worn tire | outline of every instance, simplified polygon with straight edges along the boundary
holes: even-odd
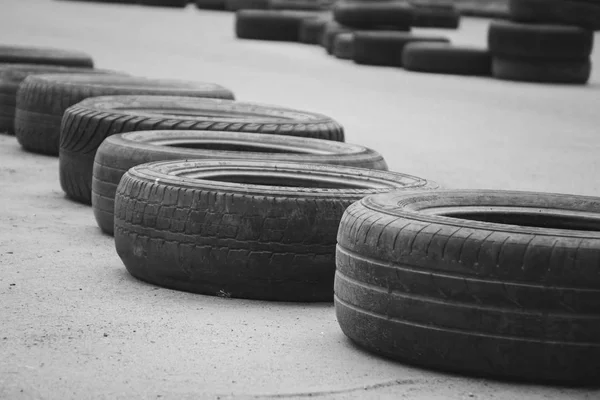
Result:
[[[325,26],[322,36],[322,45],[326,50],[328,54],[333,54],[333,47],[336,36],[342,33],[351,33],[355,31],[351,28],[343,26],[334,21],[329,21]]]
[[[352,60],[354,51],[353,49],[354,35],[353,33],[342,33],[335,36],[333,47],[333,54],[336,58],[343,59]]]
[[[330,20],[326,17],[315,17],[317,18],[304,19],[301,21],[299,31],[299,41],[303,43],[321,45],[324,31],[327,24]]]
[[[198,9],[220,10],[225,10],[225,0],[195,0],[195,4]]]
[[[103,74],[116,73],[112,71],[100,70],[89,68],[68,67],[51,65],[29,64],[2,64],[0,67],[0,132],[5,132],[14,135],[15,130],[14,123],[16,108],[16,102],[17,92],[20,84],[28,75],[78,73],[95,74]]]
[[[300,28],[303,20],[318,17],[318,13],[307,11],[256,10],[241,10],[236,13],[236,22],[235,29],[237,38],[278,41],[286,41],[299,42],[299,38]]]
[[[567,383],[597,383],[600,366],[600,288],[600,205],[599,198],[538,193],[487,191],[435,191],[417,194],[392,193],[367,197],[349,207],[341,220],[338,236],[335,299],[338,322],[347,337],[369,350],[391,358],[432,368],[485,376]]]
[[[468,47],[454,46],[443,43],[419,42],[408,43],[404,48],[402,62],[404,68],[411,71],[434,73],[463,75],[486,76],[491,76],[491,57],[487,49],[480,49]]]
[[[593,30],[600,30],[600,3],[591,1],[567,0],[509,0],[509,11],[511,19],[522,22],[531,23],[552,23],[568,25],[574,25]]]
[[[233,11],[243,10],[250,9],[263,9],[265,10],[269,8],[269,0],[225,0],[225,6],[226,10]]]
[[[129,272],[138,279],[169,288],[205,294],[241,298],[284,301],[332,301],[337,226],[346,207],[367,194],[399,189],[421,189],[429,187],[427,181],[401,174],[347,167],[312,164],[215,160],[211,161],[178,161],[144,164],[130,169],[123,177],[118,187],[115,202],[115,241],[117,252]]]
[[[92,187],[92,207],[99,227],[106,233],[112,234],[114,223],[114,200],[116,189],[121,178],[130,168],[147,162],[188,159],[200,160],[235,159],[260,161],[266,159],[271,161],[294,162],[306,164],[323,164],[340,165],[379,170],[387,170],[387,165],[382,156],[373,150],[361,146],[325,140],[234,132],[186,131],[143,131],[109,136],[98,148],[94,161]]]
[[[488,36],[488,46],[492,55],[504,58],[518,58],[548,60],[561,60],[584,61],[588,59],[592,51],[594,38],[593,32],[576,26],[554,25],[527,24],[504,21],[495,21],[490,24]]]
[[[412,42],[437,42],[448,43],[449,39],[442,37],[414,35],[409,33],[381,31],[382,32],[370,32],[356,31],[354,37],[354,61],[359,64],[402,67],[402,55],[405,45]]]
[[[542,83],[583,84],[588,82],[591,72],[591,61],[555,61],[507,59],[495,57],[492,60],[492,75],[496,78],[504,80],[522,81]]]
[[[383,28],[392,30],[409,31],[413,20],[413,7],[405,3],[392,1],[372,2],[355,2],[338,1],[333,8],[333,15],[336,22],[349,27],[357,29],[379,29]]]
[[[91,190],[94,159],[97,149],[105,138],[118,133],[148,130],[194,130],[244,132],[317,138],[344,142],[343,128],[331,118],[318,114],[271,106],[222,100],[181,97],[141,96],[108,96],[84,100],[68,109],[62,121],[59,170],[61,186],[67,195],[74,200],[91,205]]]
[[[115,75],[64,74],[62,75],[40,75],[27,77],[20,86],[17,96],[17,102],[15,118],[15,130],[17,138],[22,147],[33,152],[51,155],[58,155],[59,151],[60,126],[64,111],[69,107],[87,98],[106,95],[146,94],[161,95],[173,95],[233,99],[233,94],[229,90],[217,85],[208,83],[150,79]]]
[[[414,14],[412,24],[413,27],[433,28],[454,29],[458,29],[460,22],[460,14],[455,8],[446,9],[442,9],[430,7],[414,7],[413,12]]]
[[[14,46],[0,45],[0,63],[40,64],[68,66],[74,67],[93,68],[93,61],[90,56],[85,53],[76,51],[46,48]]]

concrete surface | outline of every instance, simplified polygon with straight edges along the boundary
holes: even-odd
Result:
[[[283,304],[215,298],[176,292],[141,283],[128,275],[115,252],[111,237],[100,234],[90,208],[65,199],[58,183],[58,159],[22,152],[14,137],[0,137],[0,399],[165,398],[301,398],[512,399],[599,399],[600,391],[559,388],[476,379],[433,372],[375,357],[353,346],[339,330],[331,304]],[[596,69],[589,87],[573,87],[503,82],[482,78],[463,78],[412,73],[396,69],[359,66],[325,56],[321,48],[295,44],[242,41],[234,39],[232,14],[189,9],[183,10],[44,0],[1,0],[0,5],[0,36],[3,43],[83,49],[93,55],[99,66],[146,76],[214,81],[232,88],[240,99],[279,104],[327,113],[346,125],[348,141],[365,144],[381,151],[393,169],[429,178],[451,187],[520,189],[600,195],[599,165],[600,141],[600,70]],[[460,31],[447,34],[457,43],[484,45],[487,20],[465,20]],[[600,52],[594,52],[594,63],[600,66]]]

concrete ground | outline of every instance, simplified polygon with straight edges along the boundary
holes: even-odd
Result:
[[[332,304],[283,304],[215,298],[172,291],[142,283],[129,276],[115,252],[112,238],[99,232],[90,208],[65,199],[58,183],[58,159],[22,152],[14,137],[0,135],[0,363],[0,399],[45,398],[57,399],[116,398],[324,398],[347,399],[377,398],[432,399],[599,399],[600,391],[520,384],[442,374],[375,357],[352,345],[339,330]],[[307,45],[235,40],[232,13],[200,11],[190,6],[185,10],[46,0],[1,0],[0,5],[0,36],[2,43],[83,49],[94,56],[97,66],[146,76],[218,82],[234,90],[240,100],[278,104],[326,113],[346,126],[347,140],[372,147],[383,153],[392,169],[432,179],[448,187],[514,189],[600,195],[600,114],[600,69],[596,68],[589,86],[579,87],[503,82],[490,79],[420,74],[396,69],[360,66],[326,56],[321,48]],[[485,45],[488,20],[466,19],[459,32],[431,31],[446,34],[456,43]],[[600,66],[600,51],[594,52],[594,63]]]

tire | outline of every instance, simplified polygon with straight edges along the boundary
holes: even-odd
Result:
[[[157,6],[177,8],[183,8],[187,6],[188,0],[137,0],[137,3],[141,5],[150,6]]]
[[[269,0],[225,0],[225,6],[226,10],[233,11],[243,10],[248,9],[265,9],[265,10],[269,8]]]
[[[333,47],[336,36],[342,33],[351,33],[355,31],[350,28],[340,25],[333,21],[326,23],[322,38],[322,45],[326,50],[328,54],[333,54]]]
[[[198,9],[220,10],[225,10],[225,0],[196,0],[195,4]]]
[[[385,66],[393,66],[402,67],[402,55],[405,45],[412,42],[432,42],[449,43],[448,39],[443,37],[412,35],[414,34],[399,32],[365,32],[357,31],[354,36],[354,61],[359,64]]]
[[[527,60],[507,59],[495,57],[492,60],[492,74],[495,78],[505,80],[522,81],[542,83],[583,84],[588,82],[591,72],[591,64],[590,60],[581,62],[577,61],[551,61]]]
[[[331,118],[318,114],[278,107],[221,100],[179,97],[143,96],[108,96],[84,100],[66,111],[62,122],[59,169],[61,186],[69,198],[85,204],[91,204],[91,192],[93,167],[96,151],[105,138],[118,133],[148,130],[191,130],[240,132],[270,134],[316,138],[343,142],[344,138],[343,128]]]
[[[413,9],[409,4],[398,2],[375,2],[371,3],[361,2],[354,3],[350,2],[340,1],[335,4],[333,8],[333,14],[335,21],[342,25],[357,29],[379,29],[383,28],[392,30],[409,31],[413,20]]]
[[[269,0],[269,9],[276,10],[287,10],[310,11],[322,11],[328,9],[316,1],[312,0]]]
[[[352,60],[354,51],[353,49],[354,35],[353,33],[343,33],[335,36],[333,48],[333,54],[336,58],[343,59]]]
[[[23,81],[18,92],[15,119],[15,130],[18,141],[24,149],[32,152],[51,155],[58,155],[59,150],[60,127],[63,114],[66,109],[86,98],[107,95],[143,94],[192,96],[197,97],[210,97],[232,99],[233,95],[230,91],[218,85],[198,82],[175,81],[169,80],[156,80],[118,75],[107,76],[84,74],[48,75],[29,76]]]
[[[318,18],[303,19],[300,24],[299,33],[299,41],[303,43],[310,44],[315,44],[320,45],[323,40],[323,35],[326,26],[329,21],[328,17],[316,17]]]
[[[173,289],[218,296],[281,301],[332,301],[337,226],[346,207],[367,194],[399,189],[416,189],[429,187],[427,181],[402,174],[338,166],[311,164],[215,160],[211,161],[178,161],[144,164],[130,169],[123,177],[118,187],[115,202],[115,242],[118,255],[133,276],[144,281]]]
[[[33,64],[4,64],[0,66],[0,132],[6,132],[13,135],[15,131],[14,124],[17,92],[20,84],[27,76],[31,75],[50,74],[82,73],[91,74],[116,74],[116,72],[96,69]]]
[[[94,64],[90,56],[82,52],[67,50],[48,48],[13,46],[0,45],[0,63],[42,64],[51,65],[56,65],[87,68],[93,68]]]
[[[431,368],[483,376],[574,384],[596,384],[600,367],[600,275],[598,269],[600,258],[600,205],[599,198],[538,193],[487,191],[436,191],[417,194],[392,193],[367,197],[349,207],[342,218],[338,234],[335,304],[338,321],[344,333],[352,340],[368,350],[390,358]]]
[[[573,26],[528,24],[503,21],[493,21],[490,26],[488,36],[488,46],[492,55],[504,58],[523,58],[527,59],[584,61],[588,59],[592,51],[594,38],[593,32],[582,28]]]
[[[460,13],[455,9],[448,9],[450,10],[425,7],[414,7],[414,15],[412,23],[412,27],[434,28],[453,29],[458,29],[460,22]]]
[[[574,0],[509,0],[509,11],[511,19],[522,22],[533,23],[552,23],[578,26],[592,30],[600,30],[600,3]]]
[[[494,2],[483,3],[479,0],[474,0],[470,2],[458,2],[456,7],[459,13],[464,16],[493,19],[508,19],[510,18],[507,0],[505,0]]]
[[[244,39],[249,39],[298,42],[300,29],[303,20],[318,17],[317,13],[305,11],[288,11],[266,10],[241,10],[236,13],[236,37]]]
[[[414,42],[407,44],[404,48],[402,62],[405,69],[412,71],[435,73],[480,76],[491,76],[491,56],[487,50],[467,47],[452,46],[444,43]]]
[[[235,159],[257,161],[267,159],[271,161],[294,162],[306,164],[323,164],[340,165],[379,170],[387,170],[387,164],[379,153],[362,146],[324,140],[291,137],[276,135],[263,135],[248,133],[196,131],[145,131],[111,136],[102,142],[96,153],[94,161],[91,197],[94,214],[99,227],[106,233],[113,234],[114,218],[114,200],[116,189],[121,178],[130,168],[147,162],[188,159],[203,160],[226,159]]]

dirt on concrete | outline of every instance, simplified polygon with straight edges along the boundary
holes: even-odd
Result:
[[[339,330],[332,304],[288,304],[238,300],[189,294],[147,285],[129,276],[115,252],[113,238],[100,233],[90,208],[65,199],[58,181],[58,159],[24,152],[13,136],[0,136],[0,399],[164,398],[257,398],[556,399],[598,399],[600,391],[511,383],[434,372],[376,357],[354,346]],[[0,35],[3,43],[81,49],[93,55],[99,68],[108,68],[150,77],[192,79],[219,83],[233,89],[240,100],[278,104],[321,112],[336,118],[346,127],[347,141],[374,147],[385,156],[391,169],[432,179],[448,187],[514,189],[600,195],[599,128],[600,75],[596,69],[588,86],[576,87],[503,82],[484,78],[469,78],[412,73],[397,69],[360,66],[326,56],[322,48],[302,45],[235,40],[233,33],[233,14],[197,10],[191,6],[184,10],[66,1],[36,0],[5,0],[0,3]],[[488,21],[466,19],[460,31],[447,33],[455,43],[484,45]],[[600,66],[600,52],[594,52],[594,63]],[[433,35],[447,32],[431,29]]]

